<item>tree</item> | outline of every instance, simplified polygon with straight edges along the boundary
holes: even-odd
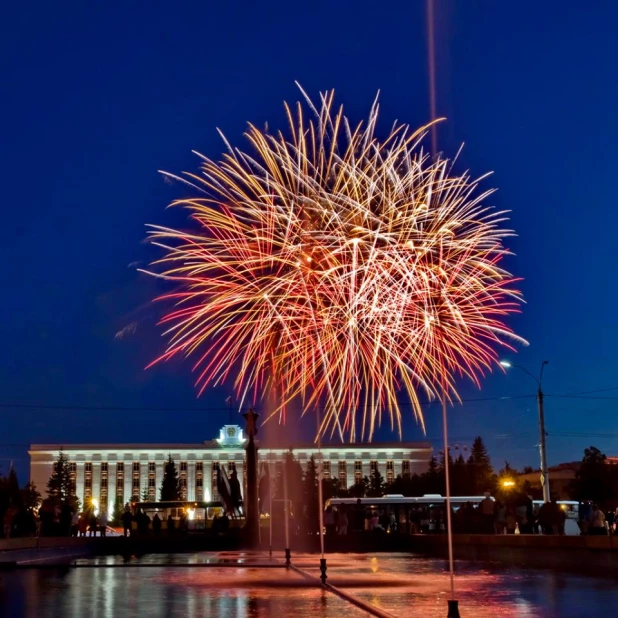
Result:
[[[148,502],[150,499],[150,494],[149,489],[147,485],[145,485],[142,490],[141,498],[143,502]]]
[[[335,478],[329,478],[327,479],[323,479],[323,498],[325,502],[330,499],[336,497],[341,498],[348,497],[348,492],[347,488],[341,486],[339,479]]]
[[[394,481],[386,486],[385,490],[386,494],[401,495],[409,497],[412,496],[416,497],[419,496],[421,490],[420,483],[420,477],[416,474],[411,476],[407,475],[407,476],[398,475],[394,480]]]
[[[9,497],[13,500],[13,502],[16,506],[20,506],[21,500],[20,492],[19,487],[19,482],[14,468],[11,466],[7,480],[7,488]]]
[[[121,496],[116,496],[114,503],[113,518],[113,524],[117,526],[122,525],[122,516],[124,512],[123,500]]]
[[[618,471],[614,465],[607,464],[606,457],[598,448],[592,446],[585,449],[581,464],[574,480],[571,484],[571,492],[576,500],[590,500],[598,503],[601,508],[610,507],[617,494]]]
[[[170,453],[164,467],[164,473],[160,490],[160,501],[175,501],[180,500],[181,493],[180,488],[180,484],[178,472],[174,461],[172,457]]]
[[[303,480],[303,502],[305,510],[305,518],[307,531],[312,533],[318,531],[319,509],[324,507],[319,505],[318,486],[318,470],[313,454],[308,461]]]
[[[366,496],[370,482],[368,477],[364,476],[348,488],[348,493],[349,497],[356,498],[362,498]]]
[[[376,465],[376,469],[372,470],[369,478],[369,482],[366,493],[368,497],[382,497],[385,492],[385,481],[379,470]]]
[[[37,511],[39,507],[41,502],[41,495],[38,491],[33,483],[30,482],[20,491],[21,495],[21,503],[23,507],[26,511],[32,512]]]
[[[454,460],[450,469],[451,490],[453,495],[462,496],[470,495],[470,485],[469,472],[462,454],[458,454],[460,455]]]
[[[445,491],[444,474],[439,465],[435,456],[432,456],[429,462],[428,470],[420,476],[420,486],[422,494],[438,494],[443,495]]]
[[[295,458],[291,449],[285,453],[282,466],[278,469],[274,485],[275,489],[273,494],[274,502],[273,509],[278,509],[283,517],[284,509],[283,502],[277,502],[284,500],[286,494],[285,492],[284,481],[287,477],[287,497],[291,504],[291,514],[296,518],[303,515],[303,505],[304,477],[301,465]]]
[[[493,469],[491,465],[491,461],[482,438],[479,435],[474,441],[471,450],[471,454],[467,464],[471,479],[471,485],[475,495],[480,495],[487,491],[491,492],[495,487],[495,480],[493,474]]]
[[[79,510],[79,502],[74,492],[71,476],[70,463],[67,457],[61,449],[58,458],[54,463],[53,467],[53,471],[47,484],[47,493],[50,500],[57,506],[65,506],[69,507],[71,511],[75,512]]]

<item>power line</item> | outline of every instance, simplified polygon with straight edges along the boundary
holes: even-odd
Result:
[[[618,390],[618,386],[614,387],[599,389],[589,390],[576,392],[568,393],[560,395],[561,394],[555,395],[545,395],[547,396],[551,396],[564,397],[582,395],[603,392],[614,391]]]
[[[6,403],[0,403],[0,408],[9,409],[31,409],[52,410],[99,411],[158,411],[177,412],[181,411],[200,412],[225,412],[229,410],[228,408],[163,407],[115,406],[80,405],[34,404]],[[531,399],[536,397],[536,395],[513,395],[509,396],[470,398],[460,399],[461,403],[467,403],[504,400],[521,399]],[[419,403],[423,406],[435,404],[439,404],[439,402],[429,400]],[[408,407],[414,404],[411,402],[402,402],[399,407]],[[324,409],[324,407],[319,407],[319,409]]]
[[[545,395],[546,397],[568,399],[592,400],[618,400],[618,397],[607,396],[605,397],[601,396],[601,397],[594,396],[564,395]],[[613,389],[606,389],[609,390],[615,390]]]

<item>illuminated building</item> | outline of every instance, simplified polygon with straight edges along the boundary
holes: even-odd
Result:
[[[242,488],[244,484],[245,436],[238,425],[224,425],[217,439],[198,444],[78,444],[73,445],[33,444],[29,451],[31,463],[30,478],[40,491],[46,487],[61,448],[69,460],[76,494],[82,503],[89,498],[97,500],[101,506],[107,504],[111,513],[116,497],[125,503],[135,496],[142,497],[146,491],[151,501],[158,499],[166,461],[170,454],[177,466],[183,499],[190,501],[217,500],[217,467],[224,466],[229,475],[235,468]],[[348,487],[377,468],[387,483],[399,475],[406,476],[426,471],[433,448],[427,443],[392,442],[382,443],[323,445],[322,453],[325,478],[336,477],[344,487]],[[259,445],[259,460],[270,464],[270,473],[273,477],[278,474],[285,454],[289,449]],[[317,447],[313,444],[292,448],[293,454],[304,469],[312,455],[317,459]]]

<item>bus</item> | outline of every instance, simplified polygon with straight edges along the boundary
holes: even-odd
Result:
[[[332,498],[326,502],[325,507],[339,508],[343,505],[346,509],[351,509],[358,505],[369,511],[390,512],[395,514],[396,521],[401,523],[407,521],[410,509],[424,513],[425,522],[421,527],[427,532],[437,532],[444,531],[444,509],[447,498],[439,494],[428,494],[418,497],[407,497],[400,494],[395,494],[374,498]],[[565,511],[565,535],[579,535],[579,529],[577,524],[579,509],[579,501],[556,501],[561,509]],[[452,509],[455,513],[465,504],[469,502],[476,508],[486,496],[452,496],[450,500]],[[544,501],[538,500],[533,500],[533,510],[536,515]]]
[[[224,514],[224,508],[223,503],[218,501],[161,501],[157,502],[151,501],[131,502],[131,510],[134,516],[140,510],[152,519],[156,513],[162,521],[162,529],[167,528],[167,521],[170,516],[174,519],[177,527],[179,519],[184,515],[187,522],[187,529],[190,531],[203,530],[212,526],[212,521],[215,516],[220,517]]]

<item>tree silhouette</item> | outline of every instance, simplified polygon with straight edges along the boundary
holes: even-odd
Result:
[[[601,508],[613,507],[613,500],[617,497],[618,481],[618,467],[607,463],[605,454],[596,447],[592,446],[585,449],[581,464],[574,480],[571,484],[571,490],[574,498],[578,500],[591,500],[598,503]]]
[[[63,450],[60,450],[58,458],[54,463],[52,474],[48,481],[46,490],[49,498],[57,506],[68,506],[72,511],[76,512],[79,507],[79,502],[73,490],[73,484],[71,478],[70,463]]]
[[[175,463],[170,453],[165,464],[163,477],[160,492],[160,501],[179,501],[181,495],[179,477]]]
[[[377,467],[373,470],[372,470],[369,478],[369,482],[366,493],[367,497],[382,497],[385,492],[385,481],[378,468]]]
[[[291,503],[291,513],[296,517],[300,517],[303,512],[304,477],[301,465],[294,456],[291,449],[285,453],[282,465],[278,470],[275,486],[274,498],[276,501],[283,500],[285,495],[284,478],[287,477],[287,493],[288,499]],[[280,509],[283,513],[283,503],[276,503],[273,508]]]
[[[41,495],[38,491],[33,483],[29,482],[20,492],[21,496],[21,504],[25,510],[33,512],[39,508],[41,501]]]
[[[472,446],[470,457],[467,463],[471,480],[471,489],[475,495],[481,495],[487,491],[492,492],[495,488],[495,480],[490,458],[482,438],[479,436],[475,438]]]
[[[124,512],[123,500],[121,496],[116,496],[114,503],[113,517],[113,521],[114,525],[121,525],[122,521],[122,516]]]
[[[318,485],[318,470],[313,454],[308,461],[303,480],[303,499],[305,511],[305,518],[307,531],[311,533],[318,531],[319,512],[319,508],[324,508],[319,506]]]
[[[421,483],[420,485],[422,494],[438,494],[443,495],[445,492],[444,473],[443,469],[441,469],[435,456],[432,456],[429,462],[427,471],[421,476]]]
[[[362,498],[366,496],[370,482],[368,477],[364,476],[357,482],[356,482],[348,488],[348,493],[349,497],[358,498]]]

